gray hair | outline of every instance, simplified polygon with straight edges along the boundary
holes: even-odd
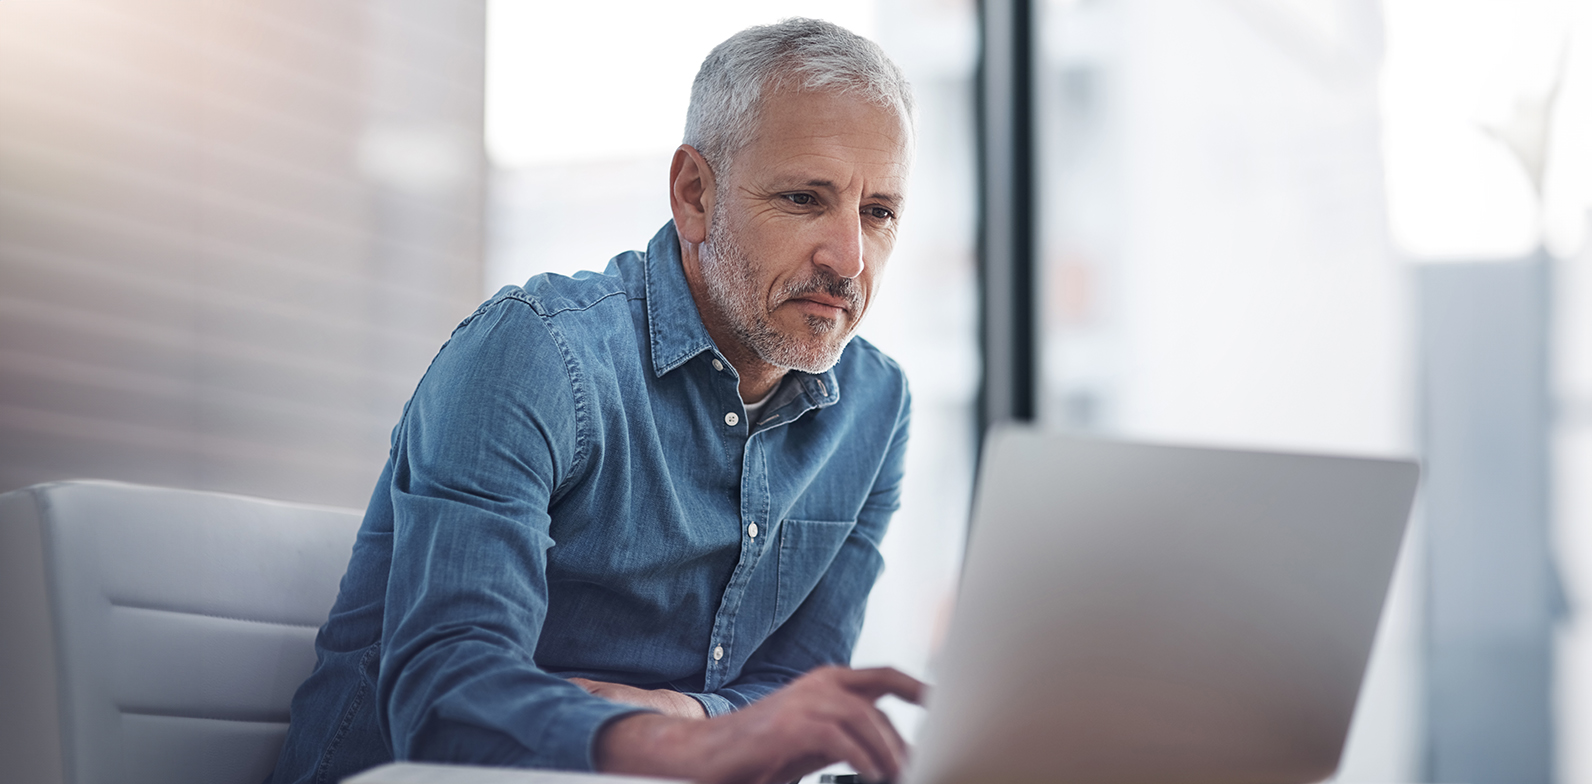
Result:
[[[747,28],[719,44],[705,59],[693,83],[683,142],[696,148],[721,177],[726,173],[731,157],[749,143],[760,114],[763,95],[789,87],[807,90],[831,90],[853,95],[894,111],[911,134],[915,110],[909,84],[901,71],[875,43],[828,21],[793,17],[774,24]]]

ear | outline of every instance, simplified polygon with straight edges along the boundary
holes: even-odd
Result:
[[[670,204],[677,232],[684,243],[699,244],[707,238],[714,197],[714,174],[699,151],[689,145],[681,145],[674,153],[670,170]]]

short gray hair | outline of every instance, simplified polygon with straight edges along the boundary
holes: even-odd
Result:
[[[694,81],[683,141],[697,149],[722,177],[732,156],[750,143],[765,94],[789,87],[807,90],[831,90],[854,95],[894,111],[911,134],[915,112],[910,86],[903,74],[877,44],[828,21],[793,17],[771,25],[748,27],[716,46],[704,61]]]

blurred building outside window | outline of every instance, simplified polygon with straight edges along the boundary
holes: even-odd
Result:
[[[1592,250],[1587,243],[1592,191],[1592,5],[1581,0],[1434,2],[1427,0],[1386,0],[1387,51],[1382,90],[1390,227],[1398,251],[1422,279],[1457,279],[1456,274],[1500,272],[1537,277],[1545,290],[1532,315],[1543,340],[1539,425],[1542,459],[1539,521],[1546,558],[1535,586],[1481,570],[1449,577],[1477,594],[1466,602],[1468,613],[1428,612],[1429,650],[1446,636],[1473,635],[1488,625],[1506,631],[1538,617],[1548,658],[1549,774],[1560,783],[1592,782],[1592,751],[1584,741],[1592,731],[1592,632],[1581,609],[1592,595],[1592,464],[1592,342]],[[1434,550],[1429,558],[1433,590],[1443,590],[1436,569],[1469,565],[1459,541],[1446,553]],[[1501,521],[1500,544],[1529,542],[1534,533],[1520,522]],[[1474,439],[1497,445],[1499,416],[1476,416]],[[1535,597],[1536,608],[1509,609],[1523,597]],[[1476,710],[1507,711],[1495,697]],[[1427,736],[1451,730],[1434,720]],[[1473,321],[1493,320],[1495,314],[1476,312]],[[1429,689],[1442,688],[1442,681],[1428,677]],[[1510,467],[1499,466],[1491,474],[1508,475]],[[1498,547],[1513,562],[1522,556]],[[1496,395],[1495,384],[1477,390]]]
[[[1552,261],[1551,332],[1554,534],[1572,615],[1561,629],[1554,698],[1555,765],[1559,782],[1592,782],[1592,752],[1581,742],[1592,729],[1592,636],[1574,613],[1579,597],[1592,597],[1592,385],[1592,279],[1585,236],[1592,193],[1592,83],[1586,1],[1299,0],[1049,0],[1041,5],[1037,100],[1041,167],[1043,420],[1052,427],[1136,438],[1381,454],[1423,449],[1421,338],[1415,328],[1425,265],[1471,261],[1528,263],[1539,252]],[[1406,547],[1339,777],[1343,781],[1417,781],[1441,774],[1427,713],[1444,703],[1424,691],[1443,677],[1424,671],[1430,651],[1428,549],[1420,519]],[[1497,594],[1498,574],[1457,575]]]

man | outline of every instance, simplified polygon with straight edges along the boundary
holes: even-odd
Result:
[[[904,744],[873,701],[889,692],[916,701],[922,684],[894,670],[847,670],[868,592],[882,565],[877,547],[898,499],[910,406],[899,366],[854,335],[896,238],[910,161],[911,105],[906,80],[875,45],[827,22],[791,20],[741,32],[713,50],[694,83],[685,136],[669,170],[672,220],[641,253],[618,255],[602,275],[542,276],[500,292],[456,329],[407,403],[330,618],[317,637],[318,667],[294,697],[291,728],[273,780],[330,782],[393,758],[624,772],[723,782],[784,782],[839,759],[878,780],[898,773]]]

